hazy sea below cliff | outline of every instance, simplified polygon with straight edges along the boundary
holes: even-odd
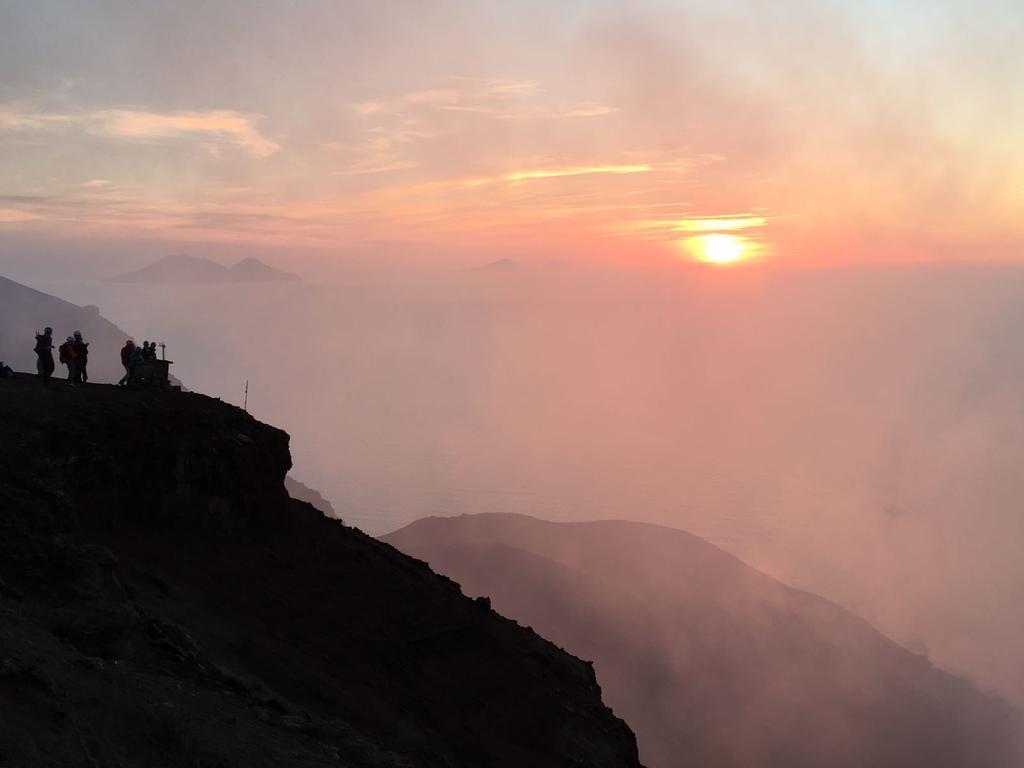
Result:
[[[247,380],[251,413],[291,433],[295,476],[324,493],[347,522],[378,535],[425,516],[515,511],[553,520],[630,519],[683,527],[791,584],[838,600],[904,643],[1024,701],[1024,665],[1014,661],[1024,628],[1014,609],[1024,598],[1024,568],[1016,551],[1024,526],[1018,510],[1024,487],[1018,459],[1024,452],[1024,350],[1017,337],[1024,322],[1024,271],[1009,268],[909,269],[698,276],[556,272],[426,272],[404,279],[203,286],[163,286],[76,282],[33,285],[78,304],[91,304],[137,338],[164,341],[175,372],[190,388],[242,405]]]

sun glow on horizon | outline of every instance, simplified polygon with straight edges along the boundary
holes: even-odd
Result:
[[[736,263],[749,258],[750,245],[745,238],[735,235],[716,233],[693,238],[687,242],[691,249],[695,251],[697,259],[705,263],[722,266]]]

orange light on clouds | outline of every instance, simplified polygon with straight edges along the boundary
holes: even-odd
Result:
[[[526,181],[570,178],[579,176],[602,175],[619,176],[652,172],[652,166],[645,164],[635,164],[631,165],[603,165],[523,170],[492,176],[445,180],[422,184],[412,188],[417,190],[430,189],[469,189],[505,183],[514,183]]]
[[[766,218],[760,216],[740,215],[729,215],[703,218],[688,218],[677,223],[672,229],[679,232],[713,232],[732,231],[765,226],[767,222]]]

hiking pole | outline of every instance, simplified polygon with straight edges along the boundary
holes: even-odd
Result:
[[[247,413],[247,400],[249,383],[246,379],[244,401],[243,408]]]

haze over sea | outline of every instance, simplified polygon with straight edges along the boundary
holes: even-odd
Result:
[[[427,270],[391,277],[235,286],[129,286],[98,282],[52,283],[38,286],[79,303],[97,303],[105,315],[141,338],[166,340],[176,374],[196,389],[241,405],[247,378],[252,413],[291,432],[296,476],[323,491],[347,521],[378,535],[427,515],[516,511],[558,521],[620,518],[661,523],[693,531],[773,575],[846,604],[909,646],[1019,698],[1024,685],[1013,650],[1024,637],[1016,610],[1021,594],[1019,499],[1024,491],[1016,463],[1024,451],[1024,351],[1014,341],[1024,310],[1016,299],[1024,287],[1024,271],[1014,267],[880,267],[822,271],[748,271],[742,277],[706,270],[584,269],[553,264],[511,270]]]

